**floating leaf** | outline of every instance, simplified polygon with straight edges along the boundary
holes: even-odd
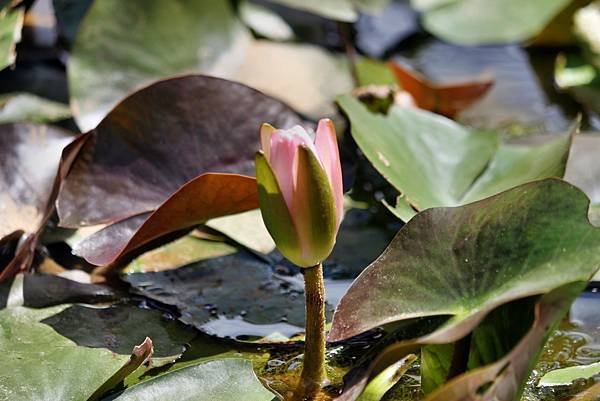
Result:
[[[344,95],[337,100],[350,119],[352,127],[352,134],[360,148],[375,167],[390,183],[404,195],[404,199],[417,211],[438,206],[456,206],[484,198],[523,183],[538,179],[563,175],[572,135],[552,137],[541,145],[524,145],[498,144],[499,139],[496,133],[471,130],[443,117],[424,111],[392,106],[387,115],[373,114],[360,101]],[[406,218],[411,215],[405,205],[401,203],[399,217]]]
[[[530,55],[518,45],[486,46],[459,46],[446,43],[436,39],[426,39],[418,41],[414,46],[405,48],[393,59],[408,65],[414,70],[419,72],[438,84],[457,82],[464,82],[471,77],[492,76],[495,83],[485,96],[457,116],[457,120],[464,124],[483,129],[496,129],[511,135],[552,132],[564,130],[569,124],[566,112],[547,95],[531,63]]]
[[[600,258],[595,250],[600,244],[600,230],[590,225],[587,219],[588,199],[580,190],[560,180],[549,179],[523,185],[486,199],[457,208],[434,208],[420,213],[401,229],[386,251],[357,278],[338,306],[329,336],[330,341],[339,341],[387,323],[429,316],[451,316],[447,323],[430,336],[431,342],[447,343],[463,337],[491,310],[510,301],[548,292],[560,286],[577,281],[587,282],[596,271]],[[366,290],[370,297],[363,297]]]
[[[518,0],[413,0],[413,5],[423,13],[422,20],[425,29],[444,40],[453,43],[468,45],[479,45],[525,41],[541,32],[549,22],[569,4],[570,0],[532,0],[525,2]]]
[[[234,400],[257,401],[271,401],[275,396],[264,388],[252,370],[252,365],[249,361],[241,359],[226,359],[212,361],[180,369],[128,388],[122,393],[110,398],[110,400],[129,401],[159,401],[175,399],[183,401],[192,401],[202,399],[214,401],[229,401]]]
[[[275,248],[275,244],[265,226],[260,210],[257,209],[243,213],[214,219],[210,220],[206,225],[224,234],[234,241],[254,251],[265,254],[272,252]]]
[[[254,209],[258,206],[258,198],[255,180],[250,177],[233,174],[204,173],[184,185],[154,211],[150,213],[145,213],[118,221],[93,234],[81,242],[73,249],[74,253],[85,258],[90,263],[102,266],[111,264],[117,261],[124,255],[165,235],[198,225],[212,218]]]
[[[0,96],[0,123],[23,122],[42,123],[46,123],[64,120],[71,117],[71,112],[68,106],[63,104],[39,97],[35,95],[27,93],[13,93]]]
[[[3,7],[0,11],[0,70],[14,63],[16,56],[15,49],[16,43],[20,41],[21,37],[21,33],[24,17],[24,12],[22,8],[19,8],[12,10],[8,7]]]
[[[477,397],[482,401],[512,401],[520,398],[523,389],[524,383],[532,369],[542,348],[551,331],[555,328],[566,313],[570,304],[581,290],[585,287],[585,283],[572,283],[572,284],[560,287],[542,297],[536,306],[534,323],[530,330],[523,338],[505,357],[490,365],[466,373],[453,379],[430,395],[423,401],[461,401]]]
[[[453,117],[457,114],[471,105],[488,92],[492,86],[494,81],[488,77],[484,77],[459,83],[452,83],[438,84],[434,83],[417,73],[393,61],[389,64],[401,88],[411,94],[419,108],[434,112],[449,117]]]
[[[259,145],[257,128],[265,121],[278,126],[287,127],[300,122],[299,117],[285,105],[246,86],[215,78],[200,76],[186,76],[159,82],[131,95],[116,107],[90,135],[76,160],[59,195],[57,207],[62,226],[74,227],[114,221],[153,210],[182,186],[202,173],[217,172],[254,174],[254,154]],[[115,160],[126,160],[127,164],[115,163]],[[227,140],[222,139],[227,132]]]
[[[194,263],[178,269],[155,273],[131,274],[124,277],[138,293],[165,304],[176,306],[182,313],[181,319],[184,323],[191,324],[211,334],[234,337],[243,335],[258,336],[266,336],[276,331],[288,336],[301,332],[304,325],[304,303],[302,287],[273,273],[270,266],[247,254],[241,253]]]
[[[88,348],[101,349],[105,348],[118,355],[129,355],[133,347],[148,337],[153,339],[154,348],[153,361],[157,363],[171,362],[179,357],[185,349],[185,344],[195,337],[196,332],[183,325],[175,319],[157,310],[145,309],[130,305],[118,305],[102,308],[73,305],[65,308],[50,316],[45,317],[41,322],[49,326],[56,332],[80,346]]]
[[[268,8],[252,2],[248,0],[245,0],[238,5],[240,17],[245,24],[258,34],[269,39],[283,41],[294,39],[294,33],[292,29],[283,18]]]
[[[190,234],[172,242],[147,252],[136,258],[123,269],[123,273],[128,274],[133,273],[154,272],[178,268],[188,264],[202,260],[228,255],[237,252],[236,248],[224,242],[200,239]]]
[[[13,307],[0,310],[0,351],[3,356],[3,362],[8,369],[3,369],[0,373],[0,398],[18,401],[43,400],[47,399],[60,400],[85,400],[104,382],[127,361],[128,356],[116,354],[106,349],[83,347],[57,333],[49,326],[39,322],[63,310],[65,306],[35,310],[21,307]]]
[[[580,379],[588,379],[600,374],[600,362],[587,365],[579,365],[550,371],[543,376],[538,383],[538,386],[562,386],[571,384],[574,381]]]
[[[254,40],[248,31],[236,17],[226,1],[214,0],[198,2],[191,0],[174,0],[167,3],[157,0],[134,0],[124,3],[118,0],[107,0],[94,3],[82,23],[72,52],[68,70],[71,93],[71,103],[77,124],[84,130],[93,129],[112,108],[129,93],[160,79],[188,73],[202,73],[242,82],[280,98],[301,112],[318,117],[335,113],[332,101],[334,96],[352,89],[350,70],[344,60],[333,56],[320,47],[302,44],[285,44]],[[130,49],[144,49],[142,56]],[[194,99],[188,107],[193,108],[196,104]],[[252,116],[256,114],[248,111],[247,115]],[[271,59],[278,62],[264,62]],[[243,101],[249,98],[238,97]]]

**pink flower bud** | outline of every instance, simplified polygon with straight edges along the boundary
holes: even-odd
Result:
[[[267,124],[261,128],[261,142],[264,153],[258,152],[256,159],[257,178],[261,211],[267,227],[281,252],[294,263],[303,267],[313,266],[323,261],[331,253],[343,213],[343,192],[341,167],[335,130],[332,122],[326,118],[319,122],[314,142],[306,131],[300,125],[287,130],[278,130]]]

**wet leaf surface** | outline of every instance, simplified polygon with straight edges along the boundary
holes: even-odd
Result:
[[[211,334],[234,337],[239,335],[264,336],[276,331],[288,336],[303,331],[304,319],[304,299],[302,286],[296,282],[274,274],[271,266],[260,261],[251,255],[242,253],[231,255],[199,262],[174,270],[156,273],[134,274],[124,276],[124,280],[131,284],[135,291],[154,300],[177,307],[181,313],[181,320]]]
[[[142,342],[147,336],[152,339],[154,346],[153,358],[160,363],[162,359],[169,362],[178,358],[183,352],[186,344],[196,335],[195,331],[186,327],[171,316],[157,310],[143,309],[133,305],[122,304],[103,308],[96,308],[80,305],[67,306],[57,313],[44,318],[41,322],[51,327],[59,334],[82,347],[98,349],[107,349],[118,355],[129,355],[133,347]]]
[[[358,145],[375,168],[397,189],[405,196],[399,200],[408,202],[416,211],[438,206],[456,206],[484,198],[523,183],[538,179],[563,175],[572,135],[549,137],[545,143],[538,145],[499,144],[499,138],[496,133],[473,130],[457,124],[450,120],[428,112],[392,106],[386,116],[372,113],[356,99],[346,96],[339,98],[338,102],[351,120],[351,132]],[[397,215],[406,221],[415,213],[400,202]]]
[[[465,336],[490,310],[510,301],[548,292],[562,285],[576,281],[587,282],[596,271],[599,260],[595,250],[600,244],[600,232],[587,221],[588,199],[581,191],[560,180],[550,179],[523,185],[487,199],[457,208],[439,208],[426,210],[418,215],[402,228],[385,252],[358,277],[337,307],[329,337],[331,341],[342,340],[387,323],[429,316],[451,316],[450,320],[431,336],[432,342],[449,342]],[[367,299],[363,295],[366,290],[370,295]]]
[[[538,386],[562,386],[571,384],[574,381],[580,379],[588,379],[600,374],[600,362],[599,362],[588,365],[580,365],[554,370],[547,373],[540,379]]]
[[[525,41],[541,32],[548,23],[569,4],[570,0],[532,0],[525,3],[515,0],[459,0],[455,1],[439,0],[413,0],[413,5],[423,13],[422,20],[425,29],[444,40],[453,43],[468,45],[482,45]]]
[[[191,401],[201,399],[220,401],[240,400],[255,401],[270,401],[274,398],[274,394],[265,389],[252,370],[252,365],[249,361],[241,359],[227,359],[212,361],[180,369],[129,388],[122,393],[108,399],[127,401],[141,400],[145,401],[174,399]]]
[[[95,284],[86,284],[53,275],[45,274],[28,274],[23,279],[23,288],[24,306],[36,308],[40,308],[68,303],[86,303],[90,304],[115,301],[121,298],[122,294],[108,286]]]

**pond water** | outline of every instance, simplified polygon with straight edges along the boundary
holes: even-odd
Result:
[[[555,369],[576,365],[583,365],[600,361],[600,293],[596,288],[584,293],[573,304],[569,314],[561,324],[558,330],[553,333],[543,350],[539,360],[528,381],[521,401],[565,401],[594,383],[594,379],[576,381],[571,386],[548,387],[538,387],[537,383],[544,374]],[[328,393],[322,400],[332,399],[343,385],[342,377],[355,363],[360,354],[369,348],[369,344],[377,341],[377,336],[356,341],[347,345],[328,348],[328,376],[331,384],[326,389]],[[272,355],[266,365],[258,369],[257,373],[273,389],[281,394],[289,394],[300,372],[301,364],[301,352]],[[419,363],[418,359],[402,378],[386,395],[382,401],[417,401],[423,398],[420,390]]]

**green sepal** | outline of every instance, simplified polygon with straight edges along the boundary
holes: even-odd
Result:
[[[263,152],[257,152],[255,157],[256,175],[258,190],[260,208],[263,219],[268,230],[280,252],[287,258],[294,263],[300,260],[301,250],[297,233],[291,216],[277,180]]]
[[[337,232],[335,201],[333,195],[331,184],[321,164],[311,150],[304,146],[299,146],[297,155],[298,161],[297,184],[294,193],[294,209],[296,228],[302,251],[301,260],[293,262],[302,267],[314,266],[326,259],[333,249]]]

